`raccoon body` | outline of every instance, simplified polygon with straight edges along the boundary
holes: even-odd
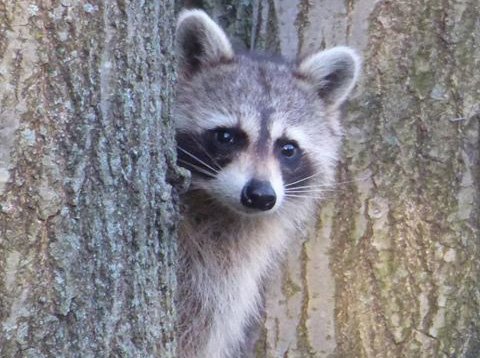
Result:
[[[314,216],[316,207],[324,192],[331,188],[342,134],[339,122],[339,108],[353,88],[359,72],[359,59],[353,50],[343,46],[316,53],[296,63],[265,58],[254,54],[235,54],[224,32],[201,10],[189,10],[181,13],[177,27],[178,84],[175,114],[179,163],[192,172],[191,188],[183,197],[184,215],[179,234],[179,256],[177,305],[178,309],[178,356],[184,358],[202,357],[221,358],[241,356],[246,330],[259,316],[263,281],[280,260],[290,240],[305,232],[307,224]]]

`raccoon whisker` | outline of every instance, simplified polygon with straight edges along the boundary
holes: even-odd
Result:
[[[309,195],[291,194],[285,194],[285,196],[287,199],[290,198],[295,198],[312,199],[322,199],[325,197],[323,196],[318,196],[320,195],[315,196]]]
[[[355,178],[351,180],[335,182],[335,186],[337,186],[347,184],[364,181],[372,177],[372,175],[368,175],[360,178]],[[294,185],[302,182],[322,174],[322,173],[319,172],[307,177],[306,177],[294,182],[285,184],[284,187],[287,188]],[[313,186],[322,187],[322,183],[317,185],[312,185],[313,188]],[[300,187],[294,187],[297,188],[302,188]],[[329,186],[331,185],[327,185],[325,186]]]
[[[310,193],[285,193],[285,197],[296,197],[313,198],[319,198],[324,197],[318,193],[314,193],[317,195],[307,195]]]
[[[312,175],[308,176],[293,182],[285,184],[284,186],[287,187],[294,185],[298,183],[300,183],[312,178],[318,176],[322,174],[321,172],[317,172]]]
[[[285,190],[285,193],[288,194],[301,194],[305,193],[305,194],[309,193],[324,192],[332,192],[336,190],[330,189],[314,189],[312,190]]]
[[[346,188],[339,187],[335,185],[327,185],[325,186],[313,186],[297,187],[285,188],[284,191],[286,193],[307,192],[316,192],[314,191],[323,192],[341,192],[347,190]]]
[[[208,176],[212,178],[214,178],[216,177],[215,173],[213,173],[199,166],[185,160],[179,159],[179,162],[184,164],[189,167],[186,169],[192,169],[199,173],[201,173]]]
[[[295,186],[295,188],[301,188],[318,187],[330,187],[333,185],[329,184],[310,184],[312,185],[307,185]]]
[[[333,186],[331,185],[305,185],[303,186],[296,186],[289,188],[285,188],[285,191],[298,190],[302,190],[319,189],[325,189],[327,190],[333,188]]]
[[[212,162],[215,166],[218,171],[219,171],[222,169],[218,162],[212,157],[206,149],[204,145],[197,139],[193,136],[192,135],[192,140],[196,143],[207,156]]]
[[[220,173],[219,172],[218,170],[212,167],[200,159],[196,156],[189,152],[183,148],[179,146],[177,146],[177,148],[189,156],[197,161],[204,166],[209,169],[216,174]]]

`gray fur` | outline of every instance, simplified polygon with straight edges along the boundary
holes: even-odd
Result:
[[[178,334],[178,356],[182,358],[206,357],[215,358],[239,357],[246,337],[244,331],[258,319],[261,302],[261,288],[270,271],[279,263],[290,240],[303,235],[315,215],[315,209],[324,192],[334,184],[334,174],[342,133],[338,118],[338,108],[345,101],[358,76],[359,60],[351,49],[340,48],[314,54],[296,66],[282,61],[269,61],[257,56],[234,55],[223,31],[204,13],[196,9],[181,13],[177,29],[177,51],[179,58],[176,116],[180,163],[190,162],[188,168],[192,169],[192,186],[184,196],[184,215],[179,234],[179,257],[177,306],[179,311]],[[277,194],[275,206],[267,212],[255,212],[240,205],[240,194],[247,181],[253,178],[269,181]],[[208,149],[209,132],[218,128],[236,128],[247,136],[245,144],[220,164]],[[300,156],[296,159],[300,164],[294,165],[277,152],[283,141],[298,143]],[[201,44],[192,48],[191,43]]]

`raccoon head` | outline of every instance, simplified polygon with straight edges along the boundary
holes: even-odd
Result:
[[[214,200],[235,211],[248,214],[271,212],[289,205],[301,206],[316,199],[332,185],[342,130],[338,121],[339,109],[353,88],[359,72],[360,60],[352,48],[340,47],[318,52],[295,63],[256,54],[235,53],[225,33],[210,17],[200,10],[189,10],[181,13],[176,30],[176,52],[178,60],[178,81],[175,113],[179,163],[192,172],[192,190],[201,190]]]

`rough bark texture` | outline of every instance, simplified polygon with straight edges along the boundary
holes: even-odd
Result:
[[[0,0],[0,357],[173,357],[175,351],[173,292],[175,288],[175,250],[174,235],[176,215],[174,182],[180,178],[175,171],[173,133],[169,117],[174,76],[172,46],[174,22],[172,1],[96,1]]]
[[[364,58],[364,75],[344,121],[346,130],[344,156],[339,168],[337,193],[321,208],[317,235],[292,250],[282,273],[268,293],[265,325],[257,347],[257,357],[480,357],[480,170],[480,10],[477,0],[323,1],[270,0],[244,1],[210,1],[202,3],[190,1],[189,5],[203,5],[238,39],[249,47],[279,50],[290,59],[324,47],[347,44],[359,49]]]

